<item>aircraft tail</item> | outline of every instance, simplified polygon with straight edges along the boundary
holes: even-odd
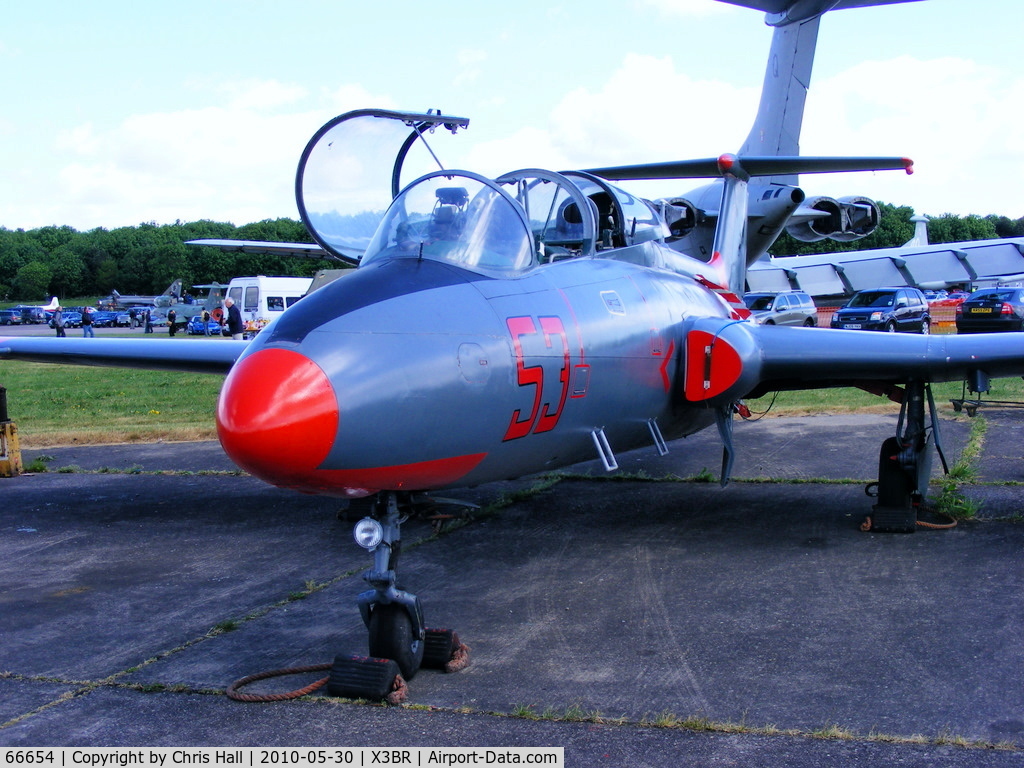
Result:
[[[56,296],[52,296],[49,304],[41,308],[47,310],[55,310],[59,305],[59,301]]]
[[[774,32],[757,115],[750,132],[738,154],[762,156],[786,155],[795,156],[800,154],[799,143],[805,103],[815,54],[820,16],[808,20],[776,28]],[[796,176],[772,177],[773,182],[795,186],[798,180]]]

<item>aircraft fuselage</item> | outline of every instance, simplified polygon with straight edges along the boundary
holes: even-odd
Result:
[[[597,457],[594,434],[602,431],[614,452],[654,443],[650,421],[654,419],[667,440],[705,428],[715,417],[705,406],[684,407],[678,380],[682,326],[691,316],[729,318],[729,309],[717,295],[687,276],[615,260],[591,259],[545,264],[515,279],[496,279],[445,263],[407,258],[368,265],[306,297],[257,337],[226,379],[218,410],[218,429],[225,448],[238,465],[275,485],[329,495],[358,496],[382,490],[419,490],[471,485],[550,469]]]

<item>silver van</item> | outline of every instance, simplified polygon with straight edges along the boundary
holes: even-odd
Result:
[[[787,291],[779,293],[746,293],[743,300],[757,323],[765,325],[783,325],[817,327],[817,310],[810,296],[802,291]]]

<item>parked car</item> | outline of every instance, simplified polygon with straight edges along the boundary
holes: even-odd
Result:
[[[22,316],[20,311],[11,309],[0,310],[0,325],[22,324]]]
[[[832,328],[863,330],[876,330],[892,332],[913,332],[928,334],[930,330],[930,318],[928,305],[923,294],[919,289],[910,287],[886,287],[861,291],[855,294],[846,305],[833,314],[830,324]]]
[[[192,335],[203,335],[208,331],[210,335],[220,335],[222,330],[221,325],[214,320],[207,321],[205,330],[201,315],[195,315],[188,321],[187,328],[187,332]]]
[[[74,311],[63,312],[63,316],[65,327],[81,327],[82,316],[80,312]]]
[[[1003,331],[1024,331],[1024,290],[1017,288],[985,288],[970,294],[956,309],[955,323],[958,333],[998,332]]]
[[[778,293],[749,293],[744,296],[744,301],[757,323],[765,325],[787,325],[817,327],[817,310],[810,296],[802,291],[787,291]]]
[[[119,312],[115,314],[115,322],[114,324],[118,327],[129,327],[131,324],[131,315],[127,312]]]
[[[92,311],[93,325],[96,327],[113,327],[118,313],[109,311]]]
[[[20,311],[23,324],[42,324],[47,322],[47,317],[46,313],[41,307],[35,306],[26,306],[20,305],[12,308],[17,311]]]

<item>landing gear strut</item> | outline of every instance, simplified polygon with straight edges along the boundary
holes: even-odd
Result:
[[[401,548],[401,525],[417,505],[417,499],[408,493],[382,492],[349,507],[365,515],[356,525],[354,534],[357,542],[374,555],[373,566],[363,577],[370,587],[357,597],[360,613],[368,631],[368,657],[342,655],[337,657],[332,668],[328,690],[333,695],[392,699],[400,688],[404,697],[405,682],[412,679],[422,666],[456,672],[468,663],[468,649],[451,630],[426,628],[420,598],[398,587],[396,571]]]
[[[943,466],[943,470],[948,473],[948,468],[941,444],[935,406],[930,386],[922,382],[912,381],[907,384],[896,435],[887,439],[882,444],[879,457],[879,473],[877,485],[877,504],[873,507],[872,516],[865,521],[864,530],[888,532],[913,532],[917,525],[917,513],[929,484],[932,462],[931,447],[935,447]]]
[[[369,656],[395,660],[406,680],[412,679],[420,667],[423,658],[426,631],[422,608],[418,597],[397,587],[396,569],[401,550],[401,523],[405,520],[399,507],[399,497],[396,492],[378,493],[370,516],[357,523],[356,540],[374,555],[374,565],[363,577],[371,588],[358,596],[357,600],[360,612],[369,633]]]

